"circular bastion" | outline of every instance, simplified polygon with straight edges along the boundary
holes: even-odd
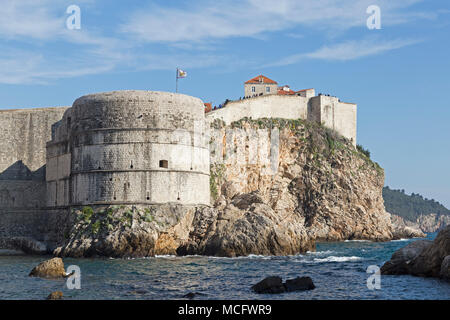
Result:
[[[68,198],[71,205],[140,204],[156,204],[175,203],[191,205],[210,205],[209,170],[209,155],[208,144],[205,132],[204,105],[200,99],[185,95],[165,92],[145,91],[114,91],[83,96],[75,101],[62,120],[61,130],[67,129],[66,135],[60,132],[59,136],[67,140],[67,150],[70,154],[70,189]]]

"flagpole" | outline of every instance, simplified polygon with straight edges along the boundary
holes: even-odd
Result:
[[[176,93],[178,93],[178,72],[179,68],[177,66],[176,73]]]

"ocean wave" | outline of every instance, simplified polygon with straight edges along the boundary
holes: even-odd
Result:
[[[315,258],[314,257],[313,262],[339,262],[358,261],[363,259],[363,258],[355,256],[328,256],[330,257],[322,258]]]
[[[343,242],[372,242],[369,240],[360,240],[357,239],[353,240],[346,240]]]
[[[335,251],[330,250],[327,250],[323,251],[307,251],[307,254],[310,255],[325,255],[334,253]]]

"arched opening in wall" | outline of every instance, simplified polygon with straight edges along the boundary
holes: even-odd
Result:
[[[116,192],[114,192],[113,195],[113,200],[116,200]]]
[[[180,195],[178,191],[178,195],[177,199],[179,202],[180,198]]]
[[[146,193],[146,200],[149,201],[150,199],[150,193],[148,190]]]
[[[159,167],[162,168],[168,168],[168,160],[160,160],[159,163]]]
[[[130,167],[132,170],[134,166],[133,165],[133,161],[131,161]]]

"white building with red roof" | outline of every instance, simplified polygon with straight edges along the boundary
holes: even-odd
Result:
[[[262,95],[277,94],[278,90],[278,83],[275,81],[264,76],[264,75],[260,75],[256,77],[249,80],[244,83],[244,96],[248,98],[249,97],[261,96]]]

